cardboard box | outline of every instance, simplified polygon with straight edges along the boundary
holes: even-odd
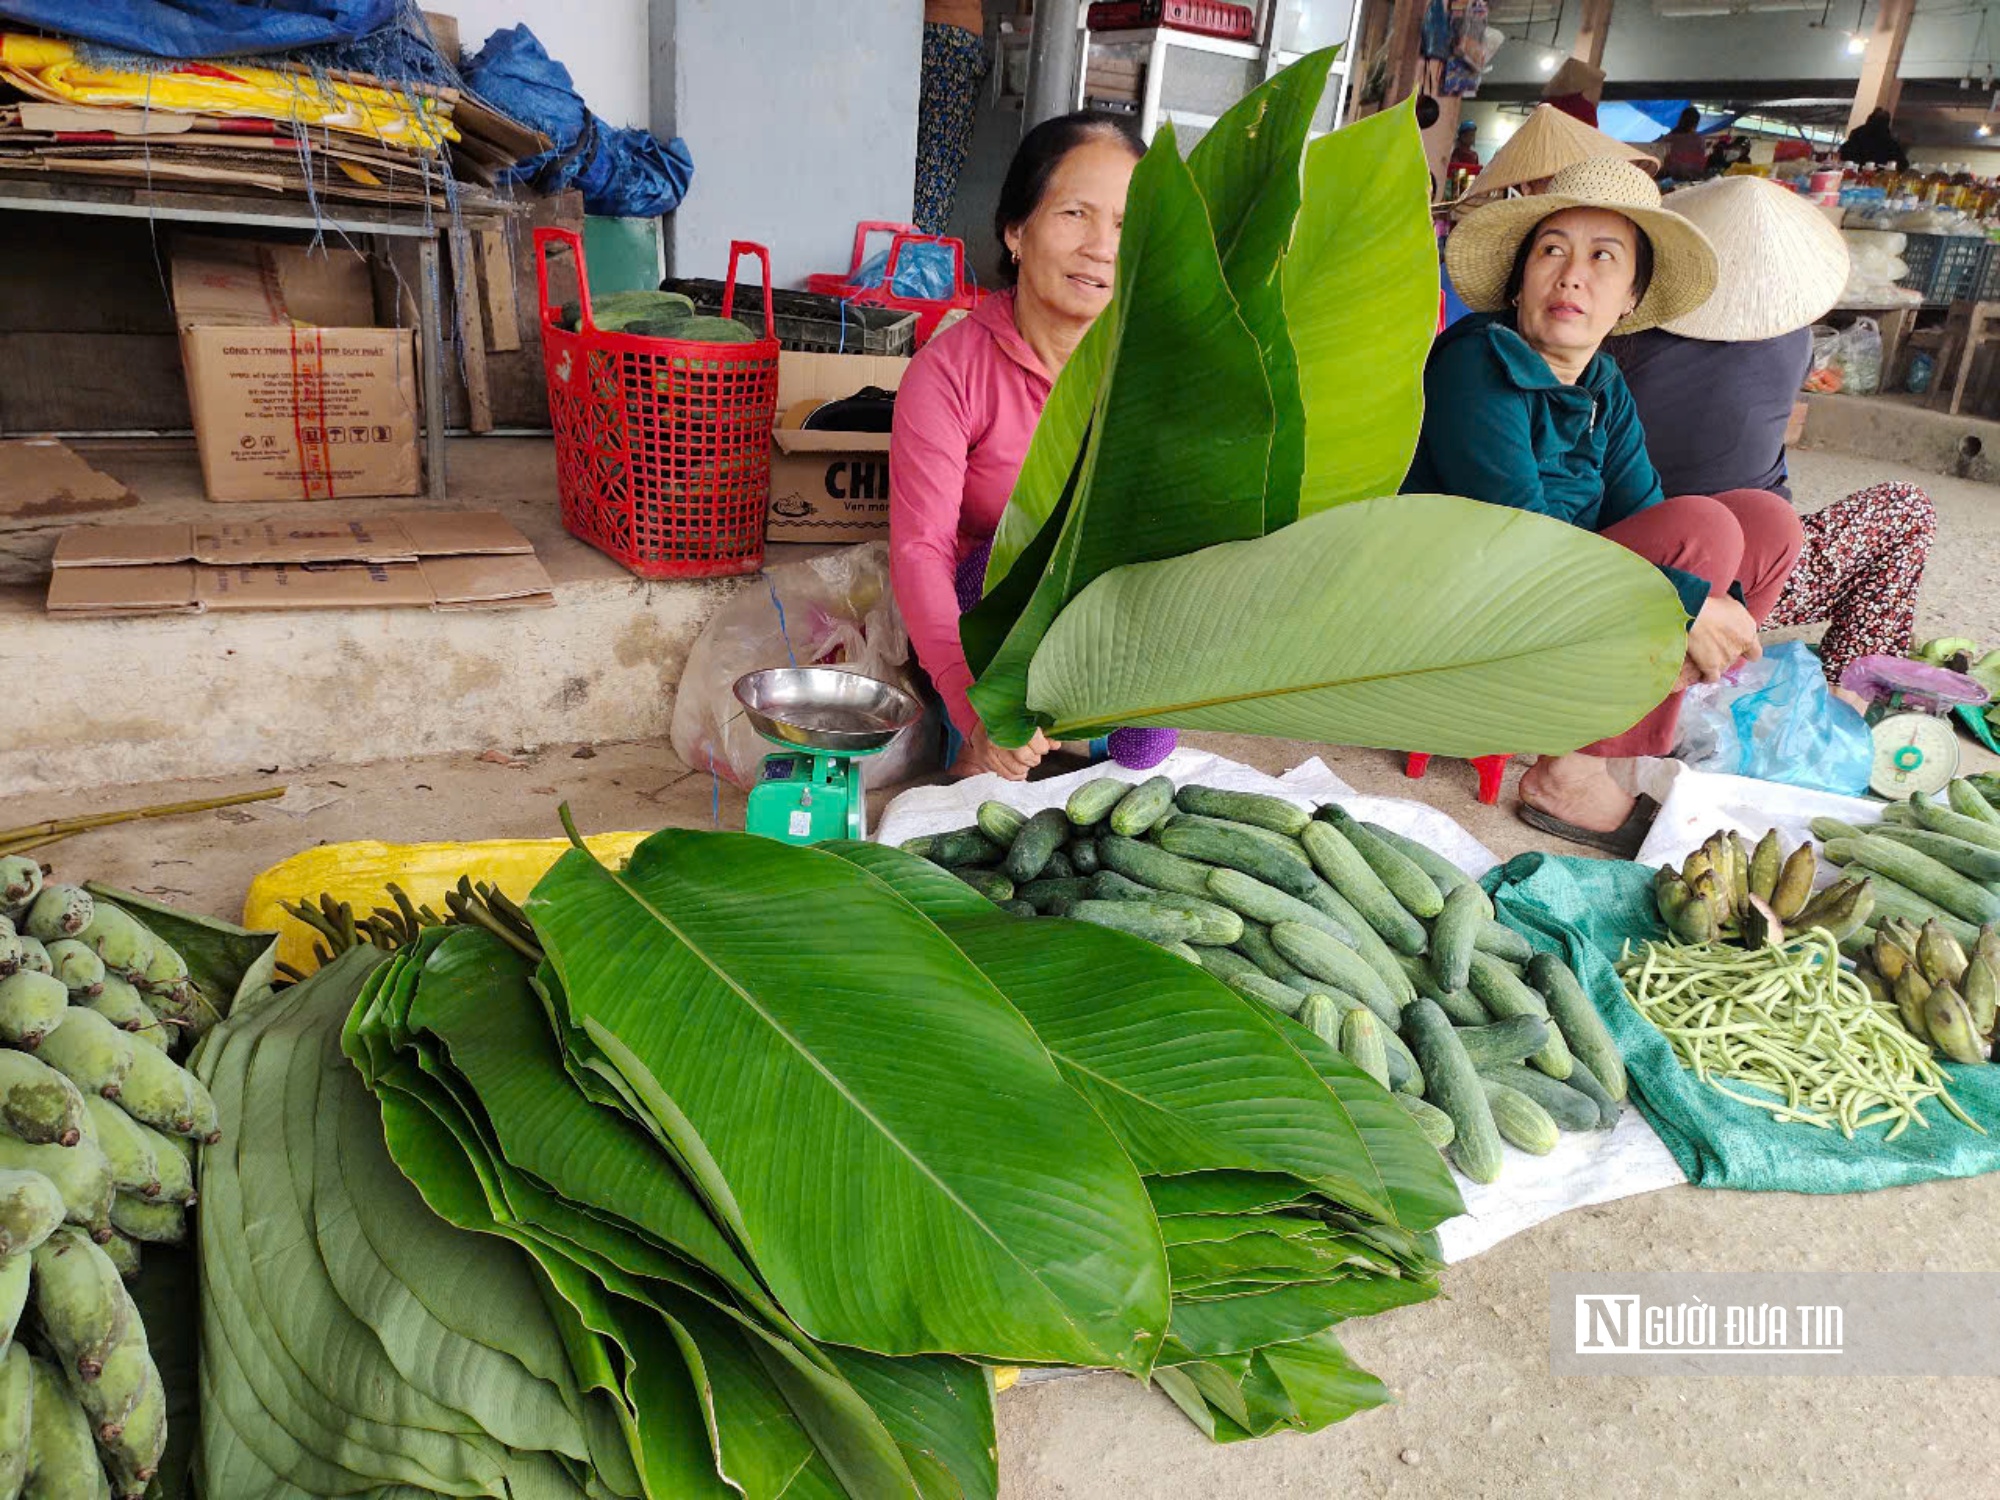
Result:
[[[493,512],[426,511],[299,525],[284,522],[124,524],[72,527],[58,539],[47,605],[49,612],[72,616],[196,614],[210,610],[423,607],[439,610],[552,606],[551,582],[527,539],[505,518]]]
[[[777,423],[771,469],[771,501],[766,536],[770,542],[857,543],[888,537],[890,434],[883,433],[820,432],[802,430],[805,416],[818,402],[846,398],[869,386],[896,390],[910,362],[907,357],[785,352],[780,355]]]
[[[414,331],[375,328],[372,280],[365,256],[337,247],[314,253],[305,246],[191,238],[178,241],[172,263],[172,289],[196,437],[208,498],[220,502],[414,495],[421,489]]]

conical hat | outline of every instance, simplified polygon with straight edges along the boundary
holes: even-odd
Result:
[[[1716,251],[1721,276],[1713,296],[1694,310],[1663,324],[1670,332],[1689,338],[1721,342],[1746,342],[1773,338],[1810,326],[1838,301],[1850,275],[1850,257],[1842,236],[1816,206],[1791,191],[1765,179],[1737,175],[1679,190],[1664,200],[1665,208],[1686,218],[1705,233]]]
[[[1631,161],[1650,174],[1657,174],[1661,162],[1641,148],[1618,141],[1546,103],[1538,105],[1525,123],[1494,154],[1491,160],[1474,180],[1467,199],[1487,197],[1506,189],[1549,178],[1566,168],[1592,158],[1609,157]]]
[[[1572,55],[1564,59],[1560,67],[1546,83],[1542,91],[1542,98],[1551,99],[1579,94],[1595,99],[1607,80],[1606,71]]]

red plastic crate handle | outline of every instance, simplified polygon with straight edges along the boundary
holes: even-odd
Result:
[[[906,245],[935,243],[951,247],[954,259],[954,290],[957,297],[964,297],[968,291],[964,263],[964,246],[961,240],[907,230],[896,234],[893,239],[884,271],[883,288],[892,293],[894,289],[894,279],[902,250]]]
[[[768,248],[754,242],[732,241],[730,247],[730,257],[722,304],[721,316],[726,319],[732,319],[740,258],[746,254],[755,255],[761,264],[764,303],[765,339],[775,340],[775,332],[771,266]]]
[[[863,221],[857,224],[850,264],[849,280],[858,277],[865,260],[867,237],[872,234],[883,233],[893,235],[918,233],[918,225],[889,221]]]
[[[557,227],[534,229],[538,297],[542,322],[545,327],[556,327],[560,309],[551,304],[549,293],[548,252],[551,247],[560,246],[569,250],[576,269],[580,306],[578,332],[595,333],[582,238],[573,231]]]

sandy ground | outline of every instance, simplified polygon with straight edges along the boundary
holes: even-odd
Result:
[[[1085,1376],[1046,1382],[1007,1393],[999,1404],[1004,1500],[1179,1500],[1183,1497],[1552,1497],[1590,1491],[1652,1496],[2000,1496],[2000,1469],[1977,1431],[1996,1382],[1812,1378],[1555,1379],[1549,1372],[1549,1273],[1591,1270],[2000,1270],[2000,1176],[1832,1199],[1677,1188],[1568,1214],[1448,1271],[1445,1299],[1353,1325],[1348,1347],[1393,1388],[1397,1402],[1314,1436],[1212,1447],[1162,1398],[1121,1377]],[[741,825],[741,796],[678,764],[662,744],[549,747],[502,764],[461,756],[321,769],[286,779],[327,801],[303,815],[266,805],[88,833],[47,852],[61,874],[120,883],[191,908],[234,917],[254,872],[312,844],[373,836],[409,840],[556,835],[555,803],[567,797],[584,829]],[[2000,488],[1930,479],[1942,521],[1919,629],[2000,640]],[[1404,781],[1396,756],[1267,741],[1208,739],[1212,748],[1275,772],[1317,752],[1363,791],[1421,796],[1458,818],[1502,856],[1544,845],[1511,816],[1512,789],[1496,809],[1477,805],[1469,767],[1439,761],[1423,784]],[[106,789],[39,808],[7,809],[6,823],[254,786],[255,779]],[[1799,498],[1810,508],[1884,477],[1864,461],[1804,453],[1796,459]]]

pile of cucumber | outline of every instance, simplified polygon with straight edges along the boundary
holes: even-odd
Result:
[[[1154,779],[1135,784],[1107,777],[1085,783],[1061,806],[1029,815],[996,800],[979,807],[976,826],[908,841],[901,847],[946,868],[1005,909],[1024,917],[1065,917],[1117,929],[1167,947],[1240,992],[1303,1022],[1386,1088],[1467,1178],[1490,1184],[1502,1170],[1501,1140],[1536,1155],[1553,1151],[1561,1130],[1609,1129],[1620,1115],[1627,1080],[1616,1046],[1572,971],[1499,922],[1479,885],[1433,850],[1328,804],[1311,813],[1281,798]]]
[[[1883,919],[1899,919],[1918,927],[1935,920],[1967,949],[1978,942],[1981,928],[2000,922],[2000,811],[1993,799],[2000,798],[2000,782],[1983,776],[1950,782],[1942,805],[1921,793],[1886,807],[1880,823],[1858,828],[1826,817],[1814,819],[1810,829],[1822,842],[1822,855],[1850,877],[1866,875],[1875,895],[1871,922],[1849,935],[1842,948],[1852,957],[1872,950]]]

